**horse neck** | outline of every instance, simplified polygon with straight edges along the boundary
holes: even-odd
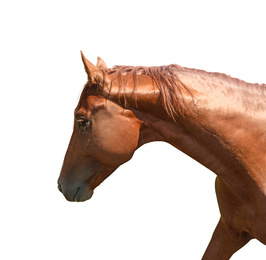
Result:
[[[169,117],[165,110],[165,106],[159,100],[160,96],[160,92],[156,86],[152,85],[148,78],[141,79],[137,88],[133,90],[133,86],[129,84],[126,92],[122,95],[113,95],[113,98],[118,100],[118,96],[122,97],[122,101],[128,104],[130,108],[140,120],[144,122],[140,135],[139,146],[152,141],[166,141],[196,160],[220,176],[228,182],[240,187],[244,184],[239,180],[253,179],[257,183],[261,183],[265,177],[264,172],[260,171],[260,168],[264,169],[266,164],[265,157],[266,152],[265,133],[266,118],[265,114],[266,106],[264,89],[257,85],[252,85],[229,77],[224,75],[184,69],[178,72],[178,77],[188,88],[193,97],[187,93],[182,93],[186,104],[183,108],[182,114],[176,107],[176,115],[174,119]],[[262,152],[258,155],[255,151],[256,149]],[[264,142],[258,142],[255,138],[258,138]]]

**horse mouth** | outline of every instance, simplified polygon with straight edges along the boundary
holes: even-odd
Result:
[[[80,190],[80,187],[79,187],[76,192],[73,198],[73,201],[76,201],[77,196]]]
[[[66,200],[73,202],[83,202],[90,199],[93,195],[93,190],[85,186],[80,186],[75,190],[71,192],[64,192],[64,191],[63,187],[59,184],[58,183],[58,188],[60,192],[62,192]]]
[[[73,197],[72,198],[70,197],[66,197],[67,200],[74,202],[83,202],[90,199],[93,195],[93,190],[87,189],[83,189],[82,187],[78,187],[78,188],[75,193]]]

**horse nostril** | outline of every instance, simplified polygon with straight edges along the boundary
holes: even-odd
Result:
[[[62,187],[60,183],[58,183],[58,189],[61,193],[62,191]]]

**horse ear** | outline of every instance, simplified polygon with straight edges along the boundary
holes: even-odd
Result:
[[[98,68],[107,69],[107,66],[103,59],[102,59],[99,57],[97,57],[97,66]]]
[[[88,76],[88,81],[95,83],[98,83],[100,80],[102,83],[103,79],[103,74],[100,69],[93,64],[89,61],[87,59],[84,55],[82,51],[81,50],[81,55],[85,70]]]

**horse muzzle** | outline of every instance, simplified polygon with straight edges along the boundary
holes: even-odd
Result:
[[[62,184],[59,179],[58,184],[58,190],[63,193],[63,194],[68,201],[77,202],[82,202],[88,200],[92,197],[93,193],[93,189],[92,191],[87,183],[81,183],[78,185],[76,185]]]

